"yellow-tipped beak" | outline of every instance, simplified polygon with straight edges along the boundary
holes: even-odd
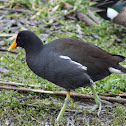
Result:
[[[17,37],[16,37],[14,41],[8,49],[8,51],[9,51],[15,48],[17,45],[16,41]]]

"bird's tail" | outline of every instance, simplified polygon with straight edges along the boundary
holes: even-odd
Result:
[[[116,3],[120,1],[121,0],[92,0],[90,1],[95,1],[97,3],[91,6],[93,6],[101,9],[105,8],[103,9],[110,7],[111,7],[116,4]]]
[[[118,65],[118,68],[116,68],[120,70],[124,73],[126,73],[126,68],[122,67],[124,66]]]
[[[100,14],[98,15],[105,19],[108,20],[110,20],[107,15],[107,8],[109,8],[110,6],[110,8],[118,2],[120,1],[118,0],[90,0],[92,1],[96,1],[96,4],[89,6],[89,9],[95,12],[97,12],[97,14]]]
[[[126,73],[126,68],[125,68],[119,64],[117,66],[113,67],[109,67],[109,71],[112,73],[115,73],[122,74]]]

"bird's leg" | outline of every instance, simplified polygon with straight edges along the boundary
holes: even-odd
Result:
[[[100,99],[95,90],[93,84],[90,85],[90,86],[93,93],[93,94],[96,104],[90,111],[91,112],[98,108],[99,108],[98,112],[97,113],[98,117],[101,111],[102,106],[101,103],[110,104],[112,104],[110,102],[103,100]]]
[[[70,100],[70,92],[67,92],[67,95],[65,99],[64,104],[61,110],[60,111],[60,112],[57,118],[57,122],[60,120],[63,115],[66,108]]]

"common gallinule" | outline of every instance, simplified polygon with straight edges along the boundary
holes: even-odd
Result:
[[[98,13],[101,17],[107,20],[111,20],[113,23],[122,25],[122,26],[126,27],[126,0],[91,0],[93,1],[97,1],[97,3],[91,6],[90,5],[91,10],[93,10]]]
[[[44,46],[38,36],[36,36],[33,32],[29,31],[23,31],[19,32],[15,40],[11,45],[9,48],[9,51],[17,46],[24,48],[26,52],[26,60],[27,64],[32,71],[39,76],[48,80],[49,81],[66,89],[67,93],[67,97],[66,98],[63,106],[57,118],[57,122],[61,118],[69,102],[70,98],[70,90],[74,89],[88,85],[91,87],[94,97],[96,104],[92,109],[91,111],[96,110],[94,109],[99,108],[98,112],[98,116],[101,110],[101,103],[108,103],[108,102],[100,99],[96,93],[94,88],[93,85],[94,82],[104,78],[112,73],[126,73],[126,69],[122,67],[122,66],[118,63],[123,61],[126,58],[122,56],[109,53],[92,44],[83,42],[83,41],[72,38],[63,38],[57,39],[45,45]]]

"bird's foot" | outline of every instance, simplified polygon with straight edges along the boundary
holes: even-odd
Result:
[[[96,103],[96,105],[95,105],[88,111],[91,112],[97,109],[98,107],[98,111],[97,114],[99,117],[100,111],[101,113],[102,103],[108,104],[112,104],[110,102],[103,100],[102,100],[98,97],[99,98],[95,99]]]
[[[90,111],[91,112],[97,109],[98,108],[97,116],[98,114],[98,117],[101,111],[102,105],[101,104],[103,103],[108,104],[112,104],[110,102],[103,100],[101,100],[97,94],[93,85],[93,81],[92,80],[92,85],[90,85],[91,89],[93,93],[93,94],[96,104]]]

